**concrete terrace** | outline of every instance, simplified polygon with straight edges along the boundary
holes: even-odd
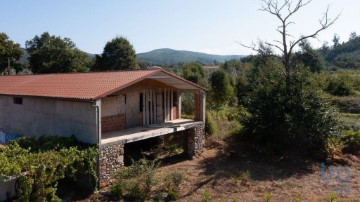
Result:
[[[177,120],[168,121],[164,123],[147,126],[137,127],[119,131],[110,132],[102,134],[101,145],[107,145],[113,143],[121,143],[123,144],[137,141],[155,137],[164,135],[180,131],[183,131],[190,128],[194,128],[196,125],[204,123],[201,121],[195,121],[191,119],[175,119]]]

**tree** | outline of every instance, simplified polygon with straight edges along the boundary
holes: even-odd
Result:
[[[325,12],[323,16],[319,21],[320,26],[317,30],[310,34],[302,36],[294,40],[289,40],[288,38],[293,36],[288,32],[288,27],[292,24],[296,24],[290,20],[292,16],[296,13],[302,8],[307,5],[312,1],[310,0],[306,1],[298,0],[294,3],[293,1],[287,0],[262,0],[262,6],[261,11],[267,12],[274,16],[280,21],[280,25],[277,30],[281,36],[281,40],[274,40],[274,43],[269,42],[265,42],[265,44],[271,47],[275,48],[281,52],[280,58],[283,64],[284,69],[283,74],[286,79],[286,86],[285,90],[287,94],[291,94],[290,90],[291,88],[291,75],[294,64],[292,60],[292,57],[294,49],[300,42],[310,38],[316,38],[321,31],[325,30],[335,23],[338,18],[339,18],[340,14],[335,18],[333,19],[328,18],[329,7]],[[244,46],[260,52],[260,49],[255,46],[248,46],[240,44]]]
[[[3,70],[7,67],[9,68],[12,64],[13,66],[15,62],[19,60],[19,59],[23,53],[18,43],[15,43],[11,40],[9,38],[6,34],[7,33],[0,33],[0,72],[5,71]]]
[[[52,73],[75,72],[83,72],[88,70],[87,66],[89,61],[86,53],[79,50],[73,42],[68,38],[62,38],[58,36],[51,35],[47,32],[45,32],[40,36],[35,36],[32,40],[26,41],[26,49],[30,55],[29,60],[28,58],[30,67],[34,73]]]
[[[95,70],[116,70],[133,69],[137,69],[138,67],[137,61],[136,58],[136,53],[133,47],[127,39],[123,37],[117,37],[106,43],[102,54],[96,56],[96,62],[94,67],[92,68]]]
[[[308,41],[304,41],[299,44],[300,48],[301,46],[301,51],[295,53],[294,55],[294,59],[293,59],[295,64],[302,64],[307,68],[308,68],[313,72],[320,72],[325,66],[325,61],[321,54],[317,50],[313,49]]]
[[[234,88],[232,84],[231,79],[223,70],[218,70],[220,71],[215,71],[211,76],[210,80],[211,84],[211,100],[216,108],[225,105],[229,102],[230,99],[234,97]]]
[[[198,84],[200,84],[198,83],[205,84],[201,82],[203,80],[204,76],[204,71],[201,64],[200,64],[196,62],[192,62],[184,65],[183,70],[183,76],[184,78]]]
[[[333,40],[332,40],[334,44],[334,47],[336,47],[340,45],[339,41],[340,43],[340,37],[336,34],[334,34]]]
[[[349,41],[350,41],[356,38],[357,36],[356,32],[351,32],[350,36],[349,37]]]

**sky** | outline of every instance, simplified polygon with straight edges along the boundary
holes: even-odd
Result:
[[[101,53],[106,43],[117,36],[124,36],[132,43],[137,53],[145,52],[161,48],[170,48],[178,50],[186,50],[203,52],[212,54],[229,55],[243,55],[252,54],[252,51],[239,45],[237,42],[250,44],[259,40],[270,41],[280,39],[280,35],[275,31],[280,22],[273,16],[265,12],[259,11],[261,4],[260,0],[153,0],[32,0],[0,0],[0,32],[4,32],[14,41],[25,47],[25,42],[46,31],[53,35],[71,38],[78,48],[86,52],[97,54]],[[314,47],[319,47],[327,40],[330,44],[335,33],[340,36],[340,41],[347,41],[351,32],[356,32],[360,35],[360,0],[313,0],[310,4],[300,10],[291,19],[296,23],[291,25],[289,31],[294,38],[314,32],[319,26],[318,21],[330,5],[329,17],[334,18],[341,12],[340,17],[333,26],[319,34],[318,39],[310,40]]]

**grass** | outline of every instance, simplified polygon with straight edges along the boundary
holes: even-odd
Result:
[[[360,114],[354,114],[346,113],[342,113],[340,119],[341,121],[344,125],[346,130],[359,131],[360,131]]]

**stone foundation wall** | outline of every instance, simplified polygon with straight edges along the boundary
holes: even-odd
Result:
[[[189,157],[194,158],[195,158],[201,155],[201,154],[204,150],[205,144],[205,125],[203,124],[198,124],[196,127],[192,128],[186,130],[187,138],[187,142],[186,149],[189,156]]]
[[[110,184],[111,184],[114,179],[114,176],[119,169],[124,166],[124,146],[121,142],[117,144],[113,144],[105,145],[100,148],[99,165],[99,178],[100,188],[104,187]]]

